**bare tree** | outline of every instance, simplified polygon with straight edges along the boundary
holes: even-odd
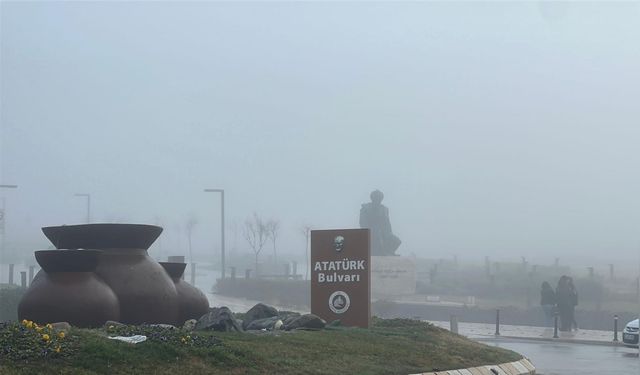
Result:
[[[259,217],[255,212],[252,218],[246,219],[243,230],[243,235],[253,250],[255,255],[255,264],[256,276],[258,269],[258,260],[259,254],[264,246],[269,237],[269,232],[266,224],[263,219]]]
[[[279,232],[280,226],[279,220],[271,219],[266,224],[267,230],[270,238],[272,242],[274,255],[274,263],[277,264],[277,260],[276,243]]]
[[[305,237],[305,280],[309,279],[308,275],[309,271],[309,247],[310,233],[312,229],[312,227],[308,225],[304,225],[299,229],[301,234]]]

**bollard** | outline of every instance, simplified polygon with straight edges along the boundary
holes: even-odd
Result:
[[[29,266],[29,284],[30,286],[32,282],[34,277],[34,271],[35,267],[33,266]]]
[[[495,335],[498,336],[500,335],[499,326],[500,328],[500,310],[498,309],[496,309],[496,324]]]
[[[9,264],[9,278],[8,282],[10,285],[14,284],[14,264]]]
[[[230,267],[231,269],[231,278],[234,279],[236,278],[236,267]]]
[[[454,333],[458,334],[458,325],[457,316],[455,315],[450,315],[450,331]]]
[[[245,273],[245,277],[246,279],[250,279],[251,269],[246,269]]]
[[[190,282],[191,285],[195,286],[196,276],[196,265],[195,263],[191,263],[191,267]]]
[[[24,290],[25,289],[27,288],[27,275],[26,271],[22,271],[20,272],[21,278],[21,286]]]
[[[553,338],[559,338],[558,333],[558,312],[554,312],[554,333]]]
[[[614,336],[613,340],[614,342],[618,342],[618,318],[617,314],[615,315],[614,316]]]

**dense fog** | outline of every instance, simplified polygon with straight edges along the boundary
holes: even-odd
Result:
[[[6,252],[26,254],[50,246],[39,227],[86,222],[86,199],[73,194],[91,194],[91,222],[137,222],[163,225],[165,231],[151,255],[187,254],[187,223],[192,223],[193,252],[201,259],[217,259],[220,237],[220,196],[203,188],[225,189],[227,250],[235,254],[252,253],[241,233],[245,220],[253,214],[280,221],[279,252],[303,260],[306,241],[299,228],[357,228],[359,207],[375,188],[384,192],[394,231],[403,241],[397,254],[484,262],[484,257],[552,264],[555,257],[576,265],[637,264],[640,199],[638,101],[640,94],[640,5],[636,3],[213,3],[167,3],[1,2],[1,105],[0,184],[16,184],[18,189],[0,189],[6,203]]]

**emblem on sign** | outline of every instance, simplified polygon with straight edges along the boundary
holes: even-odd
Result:
[[[343,236],[339,235],[334,238],[334,248],[336,252],[340,252],[342,251],[344,247],[345,239]]]
[[[329,298],[329,307],[331,311],[337,314],[341,314],[345,312],[349,309],[350,305],[350,300],[349,295],[342,291],[335,291]]]

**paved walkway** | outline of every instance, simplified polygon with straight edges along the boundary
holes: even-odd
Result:
[[[613,331],[587,330],[580,330],[572,332],[559,332],[559,339],[553,339],[553,328],[549,328],[528,326],[500,325],[500,338],[513,338],[537,340],[585,343],[617,345],[613,340]],[[495,324],[472,323],[458,322],[458,333],[469,338],[496,338],[495,333]],[[443,321],[431,321],[434,325],[448,330],[451,323]],[[622,334],[619,330],[618,335],[618,339],[622,342]]]

